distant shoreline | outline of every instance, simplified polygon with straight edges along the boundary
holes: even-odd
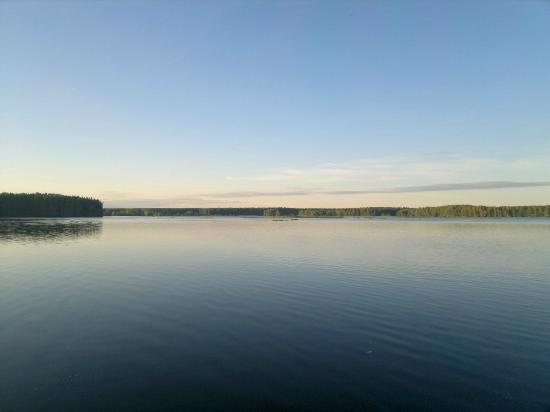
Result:
[[[271,207],[217,208],[104,208],[101,200],[85,197],[43,193],[0,193],[0,218],[81,217],[126,216],[238,216],[284,218],[330,218],[353,217],[433,217],[450,218],[454,217],[473,218],[550,217],[550,205],[508,206],[452,205],[429,207],[370,207],[348,208],[305,208]]]
[[[445,206],[412,208],[404,207],[373,207],[351,208],[288,208],[284,207],[272,208],[106,208],[102,211],[104,216],[226,216],[289,218],[330,218],[353,217],[435,217],[448,218],[455,217],[478,218],[490,217],[495,218],[524,217],[550,217],[550,205],[540,206],[484,206],[462,205],[449,205]]]

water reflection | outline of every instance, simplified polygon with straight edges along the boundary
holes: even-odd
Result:
[[[281,222],[258,218],[141,218],[109,217],[101,219],[45,219],[0,221],[0,238],[11,238],[12,244],[0,243],[0,411],[76,410],[83,411],[112,410],[267,411],[455,411],[490,412],[543,411],[550,402],[550,315],[550,220],[488,220],[308,219]]]
[[[75,240],[83,237],[100,236],[102,231],[102,223],[100,219],[7,219],[9,220],[0,219],[0,243],[23,243],[49,241],[66,241]]]

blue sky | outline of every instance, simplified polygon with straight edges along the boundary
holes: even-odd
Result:
[[[540,1],[225,1],[81,1],[7,1],[0,3],[0,191],[43,191],[100,196],[108,206],[306,206],[427,205],[453,203],[517,204],[550,203],[550,2]]]

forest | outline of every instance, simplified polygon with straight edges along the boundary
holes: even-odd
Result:
[[[104,216],[264,216],[264,208],[106,208],[104,211]]]
[[[298,217],[302,218],[317,217],[364,217],[389,216],[422,218],[423,217],[550,217],[550,205],[542,206],[484,206],[462,205],[449,205],[447,206],[412,208],[402,207],[373,207],[351,208],[288,208],[284,207],[266,208],[110,208],[104,209],[104,216],[256,216],[279,217]]]
[[[395,216],[398,209],[385,207],[383,208],[378,208],[332,209],[310,208],[306,209],[279,207],[273,208],[108,208],[104,210],[104,216],[256,216],[279,217],[333,217],[356,216]]]
[[[84,197],[45,193],[5,193],[0,193],[0,217],[101,217],[103,214],[103,205],[100,200]]]
[[[421,218],[434,217],[550,217],[550,205],[542,206],[490,206],[456,205],[412,208],[404,207],[372,207],[350,208],[294,208],[280,207],[262,208],[258,207],[234,208],[104,208],[101,201],[93,198],[44,193],[0,193],[0,217],[90,217],[113,216],[250,216],[312,218],[365,217],[380,217],[387,216]]]
[[[398,211],[397,216],[410,217],[550,217],[550,205],[542,206],[501,206],[497,207],[487,206],[457,205],[448,205],[450,206],[407,208],[403,208]]]

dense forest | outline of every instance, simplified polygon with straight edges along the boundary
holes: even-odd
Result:
[[[110,208],[104,209],[104,216],[257,216],[280,217],[333,217],[356,216],[395,216],[399,208],[393,208],[383,207],[340,209],[329,209],[313,208],[306,209],[280,207],[276,208]]]
[[[544,206],[498,206],[450,205],[446,206],[413,208],[399,207],[326,208],[288,208],[284,207],[264,208],[115,208],[103,208],[102,202],[96,199],[55,194],[40,193],[28,194],[0,193],[0,217],[91,217],[112,216],[255,216],[278,217],[295,217],[299,218],[320,217],[332,218],[337,217],[367,217],[388,216],[421,218],[426,217],[550,217],[550,205]]]
[[[410,217],[550,217],[550,205],[544,206],[502,206],[498,207],[484,206],[460,205],[450,205],[448,206],[412,208],[403,208],[398,211],[397,216]]]
[[[101,217],[103,214],[103,205],[101,201],[94,199],[75,196],[66,196],[57,194],[41,193],[26,194],[24,193],[0,193],[0,217]]]
[[[104,216],[264,216],[264,208],[106,208],[104,211]]]
[[[112,208],[104,209],[104,216],[257,216],[280,217],[365,217],[386,216],[409,217],[550,217],[550,206],[503,206],[499,207],[489,206],[455,205],[446,206],[413,208],[383,207],[344,208],[286,208],[282,207],[274,208],[126,208]]]

